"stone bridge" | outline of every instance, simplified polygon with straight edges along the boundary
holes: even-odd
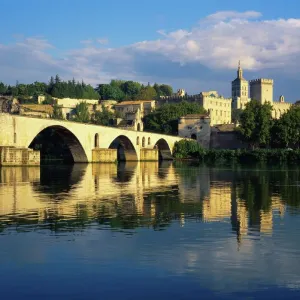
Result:
[[[34,151],[30,149],[35,138],[45,130],[49,128],[53,129],[61,138],[68,147],[72,155],[74,162],[79,162],[83,163],[92,162],[112,162],[117,160],[134,161],[148,161],[162,159],[171,159],[173,149],[175,142],[183,139],[179,137],[147,132],[134,131],[110,127],[59,120],[28,117],[1,113],[0,116],[0,139],[1,157],[0,164],[4,165],[9,164],[13,164],[17,165],[24,164],[39,164],[40,156],[39,151]]]

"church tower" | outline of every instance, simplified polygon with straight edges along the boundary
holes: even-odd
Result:
[[[232,109],[244,109],[246,104],[250,101],[249,97],[249,93],[248,82],[247,80],[243,78],[243,71],[241,67],[240,60],[238,64],[237,74],[237,78],[233,81],[232,82]]]

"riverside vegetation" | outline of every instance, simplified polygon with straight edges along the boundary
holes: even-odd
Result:
[[[256,101],[250,101],[247,105],[244,111],[239,112],[239,120],[240,126],[236,129],[238,137],[249,145],[249,149],[244,149],[230,150],[226,149],[218,150],[207,150],[202,148],[196,141],[184,140],[176,143],[174,147],[174,155],[175,159],[196,159],[208,162],[226,161],[249,162],[259,162],[263,161],[272,162],[278,162],[282,161],[293,162],[300,162],[300,106],[296,105],[292,106],[290,110],[283,114],[280,119],[274,120],[271,114],[272,106],[268,103],[262,105]]]

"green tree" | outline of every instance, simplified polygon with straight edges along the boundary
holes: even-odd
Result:
[[[276,120],[274,124],[274,128],[272,131],[272,141],[273,139],[275,144],[276,142],[280,145],[284,147],[299,148],[300,144],[300,106],[293,106],[287,112],[282,115],[280,119]]]
[[[156,98],[157,96],[156,90],[152,87],[151,86],[147,86],[142,88],[141,89],[139,93],[138,98],[138,99],[143,100],[151,100]]]
[[[257,101],[253,100],[247,104],[245,109],[242,113],[240,117],[240,125],[239,130],[241,134],[241,138],[246,142],[250,144],[253,149],[259,146],[267,146],[270,141],[271,130],[272,124],[272,116],[271,114],[272,110],[272,106],[268,103],[261,104]]]
[[[232,121],[234,124],[238,124],[240,121],[241,115],[243,111],[241,110],[243,109],[233,109],[232,112]]]
[[[80,102],[80,103],[76,105],[75,111],[75,115],[73,119],[74,121],[84,123],[89,123],[90,119],[89,109],[88,108],[88,104],[85,102]]]
[[[7,86],[2,82],[0,82],[0,95],[5,95],[7,92]]]
[[[96,111],[93,117],[93,123],[97,124],[98,125],[102,125],[106,126],[110,125],[110,120],[114,119],[115,116],[113,112],[109,111],[108,109],[103,106],[102,107],[102,111]]]
[[[165,104],[155,110],[144,118],[144,128],[149,131],[162,133],[173,134],[178,134],[178,119],[183,116],[189,114],[202,114],[206,113],[203,107],[196,103],[191,103],[184,101],[177,104]]]
[[[171,96],[173,93],[173,88],[169,85],[163,84],[162,83],[159,87],[160,90],[162,95],[165,96]]]
[[[135,100],[136,100],[142,87],[140,83],[132,81],[126,81],[123,85],[123,91],[126,95],[128,99]]]
[[[125,95],[124,94],[120,87],[116,85],[104,84],[99,84],[96,90],[100,95],[101,99],[106,100],[110,100],[108,99],[115,100],[119,100],[117,101],[123,100]]]
[[[64,119],[61,108],[58,105],[54,105],[53,108],[53,112],[51,116],[51,118],[55,119],[62,120]]]

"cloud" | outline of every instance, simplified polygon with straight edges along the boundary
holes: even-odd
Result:
[[[295,73],[300,69],[300,19],[287,19],[263,20],[261,14],[255,11],[238,12],[232,11],[220,11],[203,18],[193,27],[189,29],[180,29],[169,32],[165,30],[159,30],[160,37],[155,40],[146,40],[118,48],[104,47],[109,41],[105,38],[81,41],[82,47],[77,49],[72,49],[55,57],[50,54],[54,47],[45,38],[24,38],[10,45],[0,45],[0,62],[5,64],[6,68],[0,70],[0,75],[3,81],[18,77],[18,81],[39,80],[46,80],[41,74],[48,74],[47,78],[51,75],[58,73],[69,78],[75,77],[94,84],[108,81],[112,78],[120,78],[136,80],[144,82],[165,82],[171,84],[176,83],[176,88],[182,87],[187,89],[189,93],[199,92],[206,87],[217,89],[229,88],[219,91],[228,95],[230,91],[230,81],[234,78],[238,60],[241,60],[243,68],[247,70],[248,78],[258,77],[263,74],[268,76],[280,80],[279,85],[283,86],[283,80],[282,75],[295,81]],[[291,86],[286,86],[286,90],[278,92],[289,97],[297,97],[291,90]]]

